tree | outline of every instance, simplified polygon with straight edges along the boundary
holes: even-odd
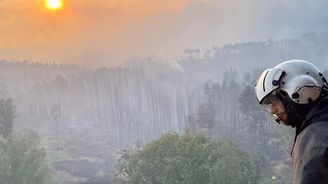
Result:
[[[261,150],[262,152],[267,151],[268,151],[268,129],[266,124],[268,123],[266,119],[267,115],[265,112],[264,108],[263,108],[257,103],[255,91],[249,86],[247,86],[240,96],[239,99],[239,108],[243,115],[245,123],[249,132],[250,143],[252,143],[255,147],[250,149],[254,151],[254,154],[258,154]]]
[[[219,85],[214,83],[214,84],[207,82],[204,87],[203,89],[204,95],[202,102],[199,104],[198,108],[195,113],[192,113],[186,117],[186,124],[185,131],[189,133],[194,133],[199,132],[206,133],[210,136],[212,136],[213,130],[213,129],[218,123],[217,119],[218,111],[218,102],[217,102],[220,94],[219,91]]]
[[[116,176],[116,184],[138,184],[142,183],[157,184],[219,184],[231,183],[233,184],[256,183],[259,175],[256,162],[246,153],[228,141],[216,142],[200,134],[186,134],[181,136],[177,134],[168,134],[147,145],[142,149],[135,152],[124,151],[118,165],[118,173]]]
[[[0,183],[7,184],[45,184],[50,183],[51,179],[51,171],[47,164],[46,159],[46,155],[45,151],[41,146],[40,140],[38,136],[35,132],[28,131],[17,134],[8,135],[7,139],[0,139]]]
[[[191,114],[187,116],[186,119],[184,130],[187,133],[197,133],[199,128],[194,114]]]
[[[16,108],[12,99],[10,98],[6,99],[0,99],[0,134],[1,134],[6,138],[10,134],[13,132],[13,123],[15,116]]]
[[[210,130],[215,126],[217,122],[215,121],[216,113],[216,109],[214,105],[215,104],[210,101],[208,101],[201,104],[200,105],[197,111],[197,121],[198,125],[202,128],[206,128],[206,130]]]
[[[243,114],[246,119],[252,121],[262,120],[264,116],[263,114],[264,114],[263,108],[261,108],[256,99],[256,95],[254,89],[249,86],[247,86],[243,92],[241,94],[239,98],[239,108]]]
[[[54,121],[55,131],[55,135],[57,142],[57,150],[59,147],[59,126],[58,126],[60,115],[61,117],[61,106],[59,104],[55,104],[57,105],[52,106],[51,111],[51,115]]]

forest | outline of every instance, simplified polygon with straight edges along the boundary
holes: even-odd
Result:
[[[285,184],[290,183],[291,160],[290,155],[294,130],[278,125],[272,118],[258,103],[255,96],[254,85],[262,70],[289,59],[302,59],[311,61],[328,77],[328,33],[307,33],[298,38],[228,44],[203,51],[196,48],[186,48],[181,58],[172,61],[162,58],[146,57],[132,58],[118,67],[108,67],[90,68],[71,64],[37,63],[30,61],[0,61],[0,183],[14,184],[18,183],[33,184],[53,183],[64,184],[82,183],[91,184],[123,184],[156,183],[189,184],[198,183],[221,184],[256,183],[261,184],[278,183]]]

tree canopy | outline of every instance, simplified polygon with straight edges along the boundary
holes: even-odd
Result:
[[[15,116],[16,108],[12,99],[10,98],[6,99],[0,99],[0,134],[2,134],[5,138],[8,137],[9,134],[13,132],[13,123]]]
[[[13,134],[9,135],[6,139],[0,139],[0,183],[7,184],[47,184],[51,182],[51,171],[46,161],[46,155],[45,151],[41,146],[40,140],[38,136],[35,132],[27,131],[17,134]]]
[[[116,178],[116,182],[120,184],[138,184],[142,183],[153,184],[216,184],[223,184],[256,183],[259,174],[257,164],[249,155],[228,141],[214,141],[200,134],[187,134],[183,135],[173,134],[167,134],[147,145],[141,149],[133,152],[125,150],[119,162],[118,171]]]

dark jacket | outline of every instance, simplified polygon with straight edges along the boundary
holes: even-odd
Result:
[[[320,100],[311,110],[308,114],[303,122],[296,129],[296,136],[295,141],[292,152],[293,170],[293,184],[328,184],[328,99],[327,97]]]

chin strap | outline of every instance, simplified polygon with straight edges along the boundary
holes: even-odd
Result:
[[[286,114],[288,115],[288,110],[289,112],[292,102],[291,104],[292,100],[288,100],[287,106],[285,108],[284,114],[283,112],[279,117],[274,120],[279,124],[281,124],[282,117]],[[286,104],[283,102],[284,100],[284,98],[281,98],[281,99],[284,105]]]

